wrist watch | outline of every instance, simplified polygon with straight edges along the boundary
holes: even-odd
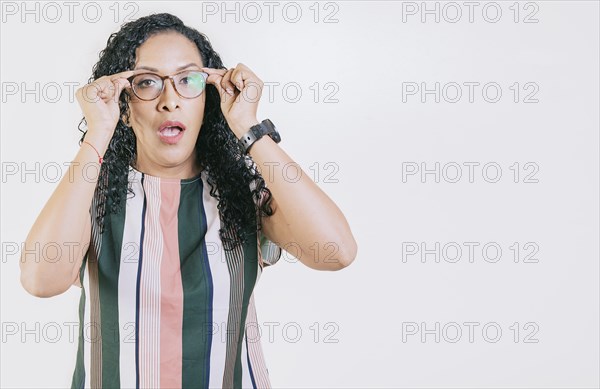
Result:
[[[239,140],[239,141],[244,152],[246,155],[248,153],[253,143],[260,139],[263,135],[269,135],[275,143],[279,143],[281,140],[280,134],[276,129],[274,124],[269,119],[265,119],[260,123],[251,127]]]

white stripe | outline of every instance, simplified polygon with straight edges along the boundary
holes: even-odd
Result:
[[[206,218],[208,226],[205,238],[213,282],[213,331],[210,360],[211,369],[209,380],[209,387],[214,388],[223,386],[223,378],[225,366],[226,350],[226,345],[227,339],[226,334],[229,309],[230,289],[230,279],[226,261],[218,231],[221,227],[221,222],[218,214],[217,205],[217,200],[210,195],[210,187],[206,180],[206,171],[202,171],[202,177],[204,189],[202,194]]]
[[[132,188],[136,197],[127,200],[123,240],[121,254],[118,287],[118,303],[120,334],[120,387],[125,388],[136,388],[135,343],[136,291],[139,257],[139,248],[141,229],[141,223],[144,195],[141,185],[141,176],[138,172],[132,171],[135,177],[132,181]]]
[[[246,334],[248,341],[248,352],[250,356],[255,382],[258,388],[265,388],[270,387],[270,383],[268,379],[262,345],[261,329],[260,329],[255,308],[254,293],[252,293],[248,307],[248,313],[246,325]]]
[[[163,238],[160,223],[160,209],[161,205],[160,182],[156,177],[145,176],[144,187],[148,193],[143,249],[142,268],[140,294],[140,337],[139,341],[140,347],[140,387],[147,387],[156,388],[160,387],[160,296],[161,292],[160,283],[160,268],[163,250]]]
[[[260,341],[258,324],[256,318],[254,303],[254,290],[253,291],[249,299],[245,324],[243,332],[242,361],[243,370],[242,371],[242,387],[253,388],[250,372],[251,367],[257,387],[261,387],[261,383],[259,370],[262,369],[262,365],[256,364],[260,357],[254,352],[256,342]],[[262,271],[258,260],[257,262],[257,274],[254,289],[256,288]],[[257,242],[257,251],[260,252],[259,250],[258,239]]]
[[[243,331],[240,327],[242,308],[242,301],[244,285],[244,270],[243,266],[244,256],[242,247],[238,246],[235,249],[227,253],[230,269],[232,289],[234,294],[231,297],[229,319],[229,325],[227,329],[227,341],[225,354],[227,355],[226,366],[223,386],[232,386],[234,378],[235,365],[237,358],[240,358],[237,345],[241,338]]]
[[[84,372],[85,378],[84,387],[88,388],[91,387],[101,386],[102,370],[101,325],[101,317],[99,296],[98,269],[98,260],[100,256],[101,246],[101,236],[99,232],[99,227],[97,223],[98,205],[98,190],[97,188],[92,199],[91,212],[92,232],[91,245],[87,256],[82,285],[85,296],[84,316],[83,321],[84,361]],[[92,257],[91,261],[94,272],[93,282],[90,281],[90,257]],[[91,316],[91,309],[93,306],[95,310],[95,317],[93,322]],[[92,383],[92,369],[95,374],[95,381]],[[96,366],[91,366],[94,359]],[[96,358],[93,358],[93,353],[95,353]],[[92,294],[92,286],[94,289]]]

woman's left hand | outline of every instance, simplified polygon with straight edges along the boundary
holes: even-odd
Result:
[[[202,68],[202,71],[208,73],[207,83],[212,84],[217,88],[221,98],[221,109],[228,124],[239,140],[252,126],[258,124],[257,115],[258,102],[259,102],[264,84],[245,64],[239,63],[236,67],[228,70],[222,69]]]

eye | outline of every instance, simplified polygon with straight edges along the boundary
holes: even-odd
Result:
[[[159,77],[153,74],[141,74],[133,79],[133,86],[137,89],[142,89],[155,88],[160,85],[160,81],[161,81]]]
[[[197,87],[201,87],[204,83],[204,79],[201,73],[200,73],[192,72],[194,73],[189,73],[184,76],[179,80],[180,84],[188,85]]]
[[[136,82],[136,86],[139,88],[147,88],[152,87],[156,84],[156,80],[155,80],[151,78],[143,78],[145,79],[137,80]]]

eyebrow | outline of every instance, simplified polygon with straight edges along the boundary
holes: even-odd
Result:
[[[158,69],[146,66],[140,66],[133,69],[136,70],[143,69],[155,72],[159,72],[159,70]],[[179,71],[185,69],[189,67],[195,66],[199,68],[201,67],[195,63],[190,63],[176,69],[176,71]]]

